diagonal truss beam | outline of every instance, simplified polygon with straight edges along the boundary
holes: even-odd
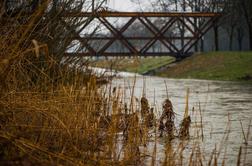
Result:
[[[144,53],[152,46],[153,46],[158,39],[163,45],[164,44],[171,52],[175,52],[173,50],[174,48],[177,52],[179,50],[171,43],[172,42],[168,40],[164,37],[164,33],[170,28],[172,24],[171,24],[167,27],[162,28],[161,32],[147,17],[144,18],[145,20],[148,24],[147,25],[144,21],[140,21],[155,35],[156,38],[155,38],[153,39],[151,44],[148,46],[144,52]],[[157,37],[161,37],[161,39],[159,39]],[[175,19],[174,21],[176,21]],[[148,25],[149,23],[149,27]]]
[[[118,38],[114,37],[116,38],[109,38],[111,39],[107,38],[111,41],[109,41],[100,49],[99,54],[101,54],[105,52],[107,48],[108,49],[113,43],[114,41],[115,43],[116,39],[120,39]],[[127,29],[136,19],[137,18],[133,17],[118,31],[117,32],[117,33],[122,34],[123,34],[123,32],[127,30]],[[105,38],[100,38],[103,39]],[[127,40],[126,38],[125,40]]]
[[[75,40],[76,39],[88,50],[91,55],[95,55],[95,50],[88,44],[88,40],[84,38],[80,37],[80,33],[78,33],[82,31],[76,32],[77,31],[73,29],[62,19],[60,19],[61,22],[72,35],[75,36]],[[89,25],[92,21],[94,19],[89,19],[91,20],[87,20],[86,24],[84,24],[84,26],[80,29],[83,29]]]
[[[109,21],[103,17],[100,17],[98,18],[105,27],[107,27],[114,36],[117,36],[121,39],[119,40],[126,48],[127,46],[128,51],[129,49],[131,53],[137,54],[137,51],[134,46],[131,45],[127,39],[125,39],[125,38],[121,32],[116,29],[113,25],[109,23]],[[111,45],[113,43],[112,41]],[[132,24],[127,24],[130,25]]]
[[[189,48],[186,48],[188,49],[184,52],[188,52],[198,41],[200,39],[213,27],[211,26],[213,22],[219,19],[218,17],[213,17],[211,18],[210,18],[199,32],[200,32],[198,38],[199,39],[195,41],[191,44],[190,44]]]
[[[163,55],[165,54],[174,56],[178,58],[182,56],[190,55],[192,47],[208,32],[208,30],[212,28],[213,22],[217,20],[221,15],[220,13],[202,13],[198,12],[184,13],[151,12],[145,12],[141,13],[137,12],[113,12],[101,11],[103,12],[90,13],[86,12],[72,13],[66,13],[61,16],[64,17],[92,17],[83,27],[85,27],[92,22],[95,18],[99,20],[101,24],[107,28],[112,35],[112,37],[100,37],[94,36],[87,34],[86,37],[81,37],[75,33],[75,39],[79,40],[82,44],[86,48],[88,52],[81,54],[84,56],[90,56],[94,55],[101,56],[109,56],[107,55],[116,56],[128,56],[132,55],[145,56],[153,55],[151,56]],[[149,37],[141,36],[124,36],[123,33],[137,20],[141,21],[140,22],[153,36]],[[130,18],[120,29],[116,28],[114,24],[110,22],[106,19],[110,17],[119,18],[128,17]],[[126,48],[129,50],[129,53],[124,53],[119,51],[111,53],[107,52],[112,45],[117,40]],[[157,41],[160,41],[164,47],[169,51],[166,52],[149,52],[150,48],[152,48]],[[96,51],[92,46],[89,41],[94,41],[96,40],[108,40],[103,47]],[[166,21],[164,25],[160,28],[156,28],[158,27],[148,19],[153,17],[164,18]],[[179,30],[178,27],[176,30],[176,24],[183,28],[183,34],[181,31],[179,36],[166,36],[166,33],[170,31],[175,31],[174,34],[178,34]],[[130,40],[135,40],[140,42],[147,41],[142,48],[138,49]],[[198,21],[194,22],[190,19],[198,20],[200,19],[203,24],[199,26]],[[72,53],[72,55],[78,55],[78,53]],[[182,43],[180,47],[178,41]],[[193,35],[188,36],[188,33]],[[184,34],[188,31],[187,35]],[[67,54],[68,56],[71,54]]]

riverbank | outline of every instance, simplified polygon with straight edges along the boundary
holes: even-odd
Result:
[[[133,72],[140,74],[151,75],[163,77],[174,78],[202,79],[207,80],[212,80],[235,81],[252,82],[252,52],[210,52],[208,53],[196,54],[182,61],[175,63],[175,59],[171,57],[161,57],[139,58],[124,59],[112,60],[102,60],[94,61],[92,65],[97,67],[111,69],[118,71]]]
[[[141,58],[138,57],[134,58],[126,58],[122,59],[104,60],[100,60],[94,61],[92,62],[92,66],[100,68],[112,69],[115,71],[134,72],[132,73],[144,74],[149,71],[157,69],[167,65],[175,61],[175,58],[171,57],[153,57]]]
[[[211,52],[209,53],[197,54],[182,61],[157,71],[155,71],[154,75],[171,78],[182,78],[201,79],[214,80],[237,81],[247,81],[252,82],[252,52]]]

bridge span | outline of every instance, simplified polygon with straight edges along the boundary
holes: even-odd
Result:
[[[110,35],[108,36],[102,35],[98,35],[94,33],[90,34],[75,34],[73,40],[78,40],[85,49],[85,51],[79,52],[73,52],[65,53],[66,56],[140,56],[173,56],[180,59],[192,55],[194,51],[193,48],[204,35],[211,29],[222,14],[213,12],[124,12],[102,11],[98,11],[96,12],[76,12],[66,13],[61,16],[64,18],[86,18],[87,22],[82,26],[82,30],[91,25],[94,20],[98,21],[102,25],[109,31]],[[144,36],[136,35],[132,36],[124,33],[137,21],[138,21],[144,29],[148,31],[149,36]],[[123,25],[119,27],[107,19],[114,18],[118,19],[123,18],[129,18]],[[120,43],[124,48],[120,50],[115,48],[111,50],[111,46],[116,42]],[[162,51],[157,51],[152,48],[158,41],[162,47]],[[98,40],[104,44],[99,48],[94,45],[98,45]],[[162,24],[156,25],[159,23],[152,20],[162,20]],[[136,43],[141,43],[141,47],[140,45]]]

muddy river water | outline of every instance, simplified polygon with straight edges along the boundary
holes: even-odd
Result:
[[[174,110],[176,114],[176,125],[178,126],[183,116],[186,103],[185,97],[188,88],[190,89],[189,98],[189,105],[190,115],[193,116],[192,108],[198,109],[200,105],[202,113],[203,131],[202,129],[198,135],[205,136],[199,139],[201,145],[201,152],[205,157],[203,160],[204,165],[208,162],[212,152],[213,152],[216,147],[216,154],[221,153],[218,161],[218,165],[221,165],[222,159],[225,158],[225,165],[236,165],[240,147],[242,146],[242,155],[246,154],[246,165],[252,165],[252,132],[245,141],[244,135],[246,138],[250,122],[252,118],[252,84],[241,83],[233,82],[213,81],[182,79],[171,79],[148,76],[138,76],[135,78],[128,74],[116,79],[112,83],[114,87],[120,87],[125,88],[129,96],[135,81],[134,92],[134,96],[140,100],[144,90],[152,108],[155,107],[156,114],[159,115],[162,110],[162,102],[166,99],[168,90],[168,95],[173,104]],[[192,139],[188,141],[184,153],[185,157],[190,155],[195,136],[193,129],[191,131]],[[159,138],[158,150],[161,154],[164,150],[164,146],[165,138]],[[200,121],[195,115],[196,119],[192,119],[192,121]],[[160,162],[156,160],[156,165],[160,165]],[[244,159],[242,156],[241,163],[243,163]],[[252,126],[251,125],[250,131],[251,133]],[[247,146],[244,142],[248,142]],[[227,137],[224,142],[224,137]]]

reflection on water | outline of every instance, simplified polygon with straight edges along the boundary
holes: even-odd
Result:
[[[175,112],[177,113],[177,126],[182,119],[185,108],[185,97],[187,88],[190,88],[190,95],[189,99],[190,105],[190,111],[194,107],[198,108],[200,103],[203,116],[204,134],[204,138],[202,146],[202,151],[204,151],[207,157],[206,157],[205,161],[207,161],[215,146],[219,148],[223,146],[221,142],[225,133],[225,129],[227,125],[229,116],[231,127],[228,140],[224,143],[227,144],[226,165],[236,165],[239,148],[244,142],[241,125],[241,121],[246,133],[248,128],[249,122],[252,118],[252,84],[244,84],[232,82],[211,81],[195,80],[184,80],[170,79],[155,77],[138,77],[136,78],[134,96],[140,98],[143,92],[143,86],[145,81],[146,96],[149,100],[150,104],[158,110],[157,114],[160,112],[162,103],[167,96],[165,83],[166,81],[169,97],[173,104]],[[127,89],[131,89],[134,81],[134,77],[126,77],[124,78],[113,80],[113,86],[124,87]],[[252,163],[252,134],[251,134],[248,141],[247,163]],[[165,140],[159,139],[160,145],[158,145],[160,151],[164,150],[161,143]],[[224,149],[220,152],[224,154]],[[189,150],[192,147],[188,146]]]

